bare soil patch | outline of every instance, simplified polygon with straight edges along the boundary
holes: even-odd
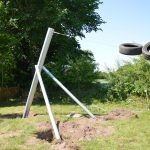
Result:
[[[109,120],[122,119],[129,118],[133,117],[138,118],[138,115],[130,111],[123,109],[117,109],[112,111],[104,117],[107,121],[108,120],[111,119]]]
[[[122,119],[128,118],[131,117],[138,117],[137,114],[134,113],[130,111],[123,109],[117,109],[105,115],[97,116],[95,117],[97,118],[91,118],[81,117],[74,121],[70,121],[58,122],[57,124],[61,135],[62,141],[61,143],[54,143],[54,136],[52,132],[53,131],[51,126],[49,122],[43,123],[45,122],[41,122],[37,124],[36,125],[37,129],[40,130],[37,134],[36,132],[36,138],[39,140],[44,140],[49,142],[50,143],[51,142],[52,147],[57,150],[78,150],[81,148],[77,145],[78,141],[89,140],[103,136],[109,136],[115,133],[115,129],[113,126],[109,126],[105,127],[101,126],[101,125],[109,120]],[[38,141],[34,139],[34,143]],[[28,141],[28,143],[32,143],[32,141]]]

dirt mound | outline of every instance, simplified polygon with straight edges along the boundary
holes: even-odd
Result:
[[[52,131],[52,128],[49,122],[43,123],[43,122],[36,124],[37,129],[40,130],[37,134],[36,132],[36,138],[41,140],[45,140],[46,141],[51,142],[53,148],[57,150],[76,150],[80,149],[78,145],[75,145],[79,142],[77,141],[88,140],[102,136],[108,136],[112,135],[115,131],[114,127],[112,126],[103,127],[101,126],[100,125],[108,121],[109,120],[115,119],[119,119],[131,117],[136,117],[138,116],[134,113],[127,110],[121,109],[117,109],[105,115],[97,116],[95,117],[97,118],[91,118],[81,117],[74,121],[69,121],[59,122],[57,123],[60,133],[62,140],[62,142],[60,143],[55,143],[53,142],[54,138]],[[27,143],[32,143],[31,141]],[[40,131],[43,130],[45,131]]]
[[[115,131],[114,127],[113,126],[103,127],[93,126],[96,124],[88,124],[88,120],[87,118],[87,123],[82,125],[75,122],[69,122],[71,123],[65,122],[67,123],[62,123],[60,126],[61,131],[61,135],[63,140],[61,143],[57,143],[59,144],[52,146],[57,150],[77,150],[81,148],[75,144],[79,141],[86,140],[91,140],[92,138],[96,138],[102,136],[107,136],[112,135]]]
[[[135,117],[138,118],[138,115],[130,111],[123,109],[117,109],[112,111],[104,117],[106,120],[122,119],[131,117]]]

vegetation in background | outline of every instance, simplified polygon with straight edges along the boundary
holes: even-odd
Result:
[[[13,75],[13,78],[11,80],[17,81],[17,83],[24,87],[29,85],[33,76],[34,66],[37,62],[41,49],[46,32],[48,27],[51,27],[55,29],[55,31],[69,35],[71,38],[66,37],[58,35],[54,35],[52,42],[50,46],[50,50],[47,57],[46,64],[48,64],[52,62],[64,66],[69,65],[70,60],[74,63],[80,56],[80,55],[85,52],[81,50],[78,42],[75,37],[84,37],[84,32],[88,32],[100,30],[100,25],[104,22],[98,13],[95,11],[101,3],[99,0],[75,0],[71,1],[65,0],[38,0],[40,1],[32,0],[23,0],[19,1],[11,0],[0,0],[0,37],[2,33],[9,37],[13,37],[16,41],[11,49],[12,53],[11,58],[13,58],[15,67],[10,66],[10,68],[14,68],[14,71],[9,70],[9,74]],[[3,47],[4,51],[8,51],[9,50]],[[1,46],[4,43],[0,43]]]
[[[108,99],[114,100],[114,99],[118,100],[122,100],[126,99],[129,95],[134,95],[139,96],[146,97],[146,94],[150,94],[150,74],[149,76],[150,70],[150,63],[146,60],[144,58],[140,57],[139,59],[135,59],[134,62],[135,63],[128,63],[123,66],[120,67],[117,71],[111,72],[110,72],[108,77],[110,84],[107,95],[108,97]]]
[[[125,100],[129,95],[144,96],[142,97],[149,96],[150,90],[150,83],[149,76],[150,64],[142,58],[135,60],[134,63],[128,63],[123,66],[120,66],[118,70],[108,73],[99,73],[92,52],[81,50],[80,46],[76,38],[77,36],[83,38],[84,36],[84,31],[88,32],[101,30],[100,25],[104,22],[100,16],[95,11],[101,3],[99,0],[82,0],[78,1],[58,0],[42,0],[38,1],[32,0],[24,0],[20,1],[6,0],[4,1],[0,0],[0,67],[1,71],[0,73],[1,77],[0,79],[2,87],[11,86],[19,84],[23,87],[29,87],[34,73],[34,66],[37,62],[46,32],[48,27],[52,27],[58,32],[69,35],[71,37],[66,37],[54,34],[48,55],[46,61],[46,67],[51,70],[53,74],[71,90],[75,91],[75,94],[79,95],[79,98],[83,98],[90,103],[94,98],[104,100],[102,101],[111,100]],[[60,95],[56,92],[59,92],[58,88],[47,75],[43,73],[45,85],[50,89],[47,93],[52,93],[55,95]],[[98,79],[105,79],[106,78],[108,83],[104,83]]]
[[[88,51],[84,51],[84,53],[83,53],[77,58],[75,60],[71,59],[68,60],[68,65],[64,65],[59,62],[51,64],[47,64],[47,68],[52,71],[53,74],[60,80],[64,83],[70,85],[74,85],[75,87],[84,85],[84,86],[92,83],[94,80],[99,78],[99,73],[97,64],[95,62],[94,57],[92,52]],[[48,82],[45,83],[48,84]],[[46,78],[45,76],[44,78]],[[52,84],[51,82],[50,84]]]
[[[110,101],[118,101],[125,100],[131,95],[140,97],[144,97],[148,101],[149,100],[150,92],[150,81],[149,77],[150,63],[142,57],[138,57],[140,58],[136,59],[131,63],[132,62],[128,62],[123,66],[121,66],[115,71],[107,73],[105,72],[93,72],[94,69],[90,69],[96,65],[89,66],[83,61],[84,65],[86,66],[82,68],[83,65],[81,60],[76,63],[82,64],[78,71],[79,66],[72,69],[68,67],[66,71],[66,74],[67,75],[63,78],[59,77],[60,80],[72,90],[74,94],[78,96],[82,101],[88,103],[86,104],[94,103],[99,101],[103,102]],[[59,99],[64,99],[64,92],[59,92],[62,90],[56,85],[53,86],[58,90],[54,90],[56,92],[52,92],[54,89],[49,87],[52,85],[50,77],[49,79],[44,73],[46,81],[45,79],[45,85],[49,86],[48,91],[49,92],[51,98],[52,96],[55,100],[60,98],[55,98],[59,95],[63,97]],[[71,82],[71,79],[68,77],[72,77],[72,79],[76,77],[76,81],[75,79],[74,82]],[[91,75],[91,79],[90,76],[88,79],[88,75]],[[76,66],[76,64],[75,64],[71,66]],[[92,79],[94,81],[91,83]],[[50,86],[47,84],[50,83]],[[82,59],[85,57],[81,57]],[[70,75],[67,74],[68,73],[70,73]],[[71,85],[68,84],[71,83]],[[88,81],[89,78],[89,83]]]
[[[14,72],[15,74],[14,70],[16,69],[16,63],[13,53],[13,48],[15,47],[13,47],[15,43],[15,39],[12,37],[6,34],[2,34],[1,32],[0,37],[0,72],[1,70],[0,75],[0,85],[1,87],[6,86],[14,86],[12,85],[16,84],[15,77]]]

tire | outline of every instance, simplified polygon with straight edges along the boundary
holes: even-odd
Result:
[[[150,42],[149,42],[143,46],[142,51],[143,55],[145,59],[150,60]]]
[[[142,52],[142,48],[143,46],[139,44],[131,43],[124,43],[119,46],[119,51],[121,54],[128,55],[140,55]]]

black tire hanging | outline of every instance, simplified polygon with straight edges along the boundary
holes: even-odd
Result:
[[[150,42],[149,42],[145,44],[142,49],[142,52],[145,59],[150,60]]]
[[[140,55],[142,52],[142,48],[143,46],[139,44],[131,43],[124,43],[119,46],[119,51],[121,54],[128,55]]]

